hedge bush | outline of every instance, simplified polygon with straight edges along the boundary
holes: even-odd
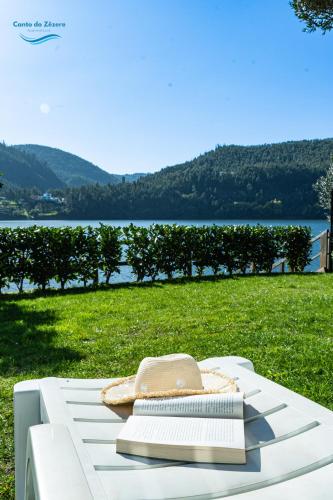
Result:
[[[210,269],[215,275],[226,272],[231,275],[235,272],[248,273],[271,272],[274,261],[279,258],[286,258],[291,272],[301,272],[310,261],[311,241],[311,232],[309,227],[298,226],[274,227],[241,225],[237,226],[205,226],[201,227],[160,224],[155,224],[146,228],[131,224],[123,229],[101,224],[99,228],[85,227],[72,227],[55,228],[35,226],[24,228],[0,228],[0,291],[11,283],[15,283],[20,293],[24,290],[24,281],[28,281],[44,291],[53,279],[64,289],[67,283],[74,280],[87,284],[98,284],[99,270],[103,273],[106,283],[110,282],[112,275],[120,272],[119,266],[124,250],[126,260],[139,282],[146,278],[154,280],[162,274],[171,279],[176,275],[191,276],[194,268],[197,276],[201,276]]]

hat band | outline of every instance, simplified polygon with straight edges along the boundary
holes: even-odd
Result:
[[[235,392],[237,391],[237,386],[235,380],[222,373],[213,370],[205,369],[200,369],[200,372],[204,374],[211,374],[219,377],[225,381],[226,385],[219,389],[184,389],[186,388],[178,389],[173,389],[160,391],[142,392],[137,392],[130,395],[126,395],[111,399],[107,397],[107,392],[112,388],[133,381],[135,381],[136,375],[120,378],[112,382],[101,391],[102,401],[107,404],[114,405],[131,403],[136,399],[144,399],[164,397],[186,396],[195,395],[214,394],[218,393]]]

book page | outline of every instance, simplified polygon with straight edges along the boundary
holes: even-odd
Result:
[[[133,415],[170,416],[205,417],[211,417],[234,418],[243,419],[243,404],[244,394],[240,392],[236,393],[214,394],[187,396],[182,397],[164,398],[137,399],[134,404],[133,411]]]
[[[162,418],[154,416],[131,416],[119,434],[118,439],[136,442],[144,442],[154,444],[164,444],[176,446],[192,446],[227,447],[243,449],[245,447],[244,440],[244,425],[243,421],[238,419],[194,418],[166,417]]]

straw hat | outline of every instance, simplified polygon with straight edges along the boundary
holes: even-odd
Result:
[[[102,390],[102,401],[107,404],[114,405],[124,404],[133,402],[137,399],[160,397],[169,397],[204,394],[235,392],[237,391],[237,386],[234,380],[222,373],[206,369],[200,369],[196,361],[190,355],[184,354],[171,354],[165,356],[144,358],[141,362],[138,371],[136,375],[118,379],[114,381]]]

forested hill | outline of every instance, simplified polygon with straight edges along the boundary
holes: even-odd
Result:
[[[68,190],[66,195],[68,216],[86,218],[208,218],[289,217],[318,217],[323,216],[322,210],[318,207],[316,194],[313,189],[313,184],[327,170],[333,151],[333,139],[304,141],[293,141],[276,144],[256,146],[219,146],[213,150],[185,163],[164,169],[159,172],[140,179],[136,183],[113,186],[85,186],[79,189]]]
[[[123,179],[128,182],[132,182],[145,175],[144,173],[124,174],[112,174],[107,172],[90,162],[78,156],[60,149],[35,144],[15,145],[19,150],[33,154],[41,161],[46,162],[56,175],[69,187],[77,187],[88,184],[114,184],[121,183]]]
[[[119,182],[118,176],[110,174],[88,161],[83,159],[80,157],[62,150],[46,146],[30,144],[14,146],[19,150],[33,154],[40,160],[46,162],[58,178],[61,179],[64,184],[71,187],[97,183],[104,184],[113,184]]]
[[[64,188],[65,184],[60,180],[44,161],[40,161],[33,155],[10,146],[6,146],[4,143],[0,143],[0,165],[1,181],[8,185],[26,188],[31,188],[36,187],[41,190]]]

